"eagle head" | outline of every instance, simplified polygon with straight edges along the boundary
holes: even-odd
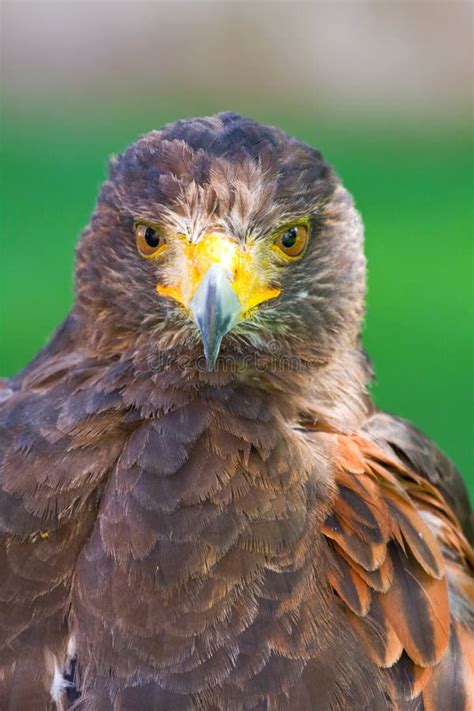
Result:
[[[327,362],[335,353],[357,341],[363,314],[365,267],[362,245],[362,225],[351,198],[320,152],[278,130],[232,112],[211,117],[181,120],[144,135],[120,155],[111,159],[109,180],[102,187],[95,212],[79,243],[77,273],[77,308],[99,347],[111,351],[146,345],[147,351],[204,357],[207,370],[218,368],[219,354],[242,358],[252,353],[296,357],[305,362]]]

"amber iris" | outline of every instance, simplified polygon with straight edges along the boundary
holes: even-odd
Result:
[[[305,225],[294,225],[278,235],[275,241],[275,246],[288,257],[293,258],[301,257],[307,245],[309,234],[308,227]]]
[[[137,248],[141,255],[147,258],[151,258],[156,256],[163,251],[167,243],[166,239],[159,229],[146,224],[140,223],[135,226],[135,236]]]

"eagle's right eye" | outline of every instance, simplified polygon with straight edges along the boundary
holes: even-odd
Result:
[[[135,237],[138,250],[143,257],[148,258],[153,258],[161,254],[167,245],[167,241],[162,231],[158,228],[142,223],[140,223],[135,226]]]

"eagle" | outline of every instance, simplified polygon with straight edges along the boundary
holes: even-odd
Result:
[[[180,120],[148,133],[113,159],[90,222],[78,240],[74,307],[43,350],[18,375],[2,382],[0,412],[0,708],[4,711],[38,711],[73,708],[83,711],[178,711],[467,711],[472,708],[474,645],[472,515],[461,475],[433,443],[405,420],[377,410],[369,391],[373,371],[361,342],[366,280],[362,222],[350,195],[320,152],[279,130],[228,111],[211,117]]]

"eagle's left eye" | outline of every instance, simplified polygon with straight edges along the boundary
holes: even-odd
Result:
[[[140,223],[135,226],[135,237],[138,250],[143,257],[147,258],[154,257],[161,253],[167,244],[166,238],[159,229],[146,224]]]
[[[285,255],[291,258],[295,258],[302,255],[307,245],[309,233],[307,225],[295,225],[280,233],[275,240],[275,246]]]

